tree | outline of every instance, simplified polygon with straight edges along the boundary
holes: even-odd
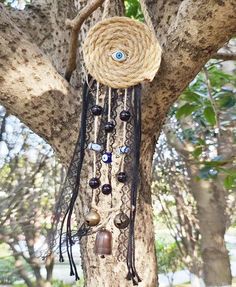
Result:
[[[191,274],[191,286],[200,286],[200,279],[202,276],[202,260],[200,252],[200,230],[197,216],[196,203],[190,191],[191,187],[184,160],[168,142],[164,134],[162,134],[159,140],[154,160],[153,182],[152,186],[154,200],[156,199],[159,204],[159,211],[157,214],[158,218],[167,226],[174,240],[179,252],[179,260],[187,267]],[[170,120],[165,124],[170,125]],[[159,256],[158,258],[158,265],[159,263]]]
[[[54,263],[54,256],[53,252],[48,253],[49,245],[53,243],[52,238],[56,232],[57,222],[57,215],[54,208],[56,198],[59,194],[60,188],[64,173],[62,168],[55,158],[50,147],[23,125],[19,123],[7,121],[8,117],[4,115],[2,120],[1,131],[11,130],[15,133],[9,134],[3,133],[5,141],[9,148],[9,152],[5,157],[5,161],[0,171],[0,209],[1,213],[0,226],[0,242],[8,245],[11,251],[15,266],[15,271],[25,282],[28,287],[39,286],[51,286],[52,274]],[[41,268],[42,264],[45,263],[46,275],[44,278]],[[17,139],[22,138],[21,144]],[[42,259],[45,259],[43,263]]]
[[[80,10],[85,5],[87,1],[43,0],[33,0],[24,11],[18,11],[0,6],[0,49],[0,79],[1,87],[0,102],[7,108],[9,112],[16,115],[34,131],[50,143],[64,162],[68,163],[74,148],[79,129],[79,121],[81,97],[82,57],[80,56],[74,73],[69,84],[64,78],[68,49],[70,31],[66,29],[65,22],[66,18],[72,19],[75,15],[75,11]],[[215,1],[193,1],[189,0],[179,1],[153,1],[140,1],[147,22],[152,21],[157,36],[163,48],[163,54],[161,67],[153,82],[143,86],[144,95],[142,106],[143,140],[142,147],[141,170],[142,183],[138,201],[136,237],[136,249],[137,267],[140,271],[143,281],[140,285],[145,287],[157,285],[157,269],[155,256],[150,185],[151,181],[152,161],[156,141],[160,132],[168,110],[184,89],[195,76],[209,58],[213,56],[234,34],[236,25],[235,16],[235,0]],[[82,241],[83,264],[87,286],[131,286],[130,282],[125,282],[126,270],[125,265],[118,262],[116,257],[112,256],[104,262],[94,259],[92,237]],[[83,41],[85,35],[91,25],[100,19],[102,9],[99,8],[85,23],[79,35],[79,40]],[[106,1],[110,15],[123,13],[123,1]],[[85,195],[81,195],[79,199],[86,203],[87,199]],[[119,270],[117,275],[113,276],[114,270]]]
[[[235,177],[234,160],[235,156],[234,129],[234,122],[229,120],[234,115],[235,105],[235,95],[232,87],[235,87],[235,76],[223,72],[220,64],[216,62],[209,62],[184,92],[179,101],[172,110],[172,116],[168,121],[164,129],[169,148],[173,152],[172,161],[169,168],[168,163],[160,163],[165,172],[170,169],[169,176],[169,184],[172,184],[172,193],[178,193],[178,179],[174,179],[172,175],[174,167],[182,168],[181,174],[185,174],[185,181],[188,182],[188,190],[193,196],[196,202],[197,210],[196,216],[199,221],[200,232],[201,236],[201,252],[204,270],[204,279],[207,285],[211,282],[229,282],[231,279],[231,275],[229,258],[224,239],[225,232],[230,223],[229,215],[227,213],[229,201],[228,199],[229,195],[228,190],[235,190]],[[187,222],[190,221],[191,216],[187,216]],[[181,222],[178,223],[182,226]]]

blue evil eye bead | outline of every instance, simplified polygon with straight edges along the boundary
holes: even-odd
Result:
[[[88,149],[98,152],[100,152],[102,149],[101,145],[94,143],[92,143],[92,142],[88,144]]]
[[[110,164],[112,161],[112,153],[108,152],[107,152],[103,154],[102,157],[102,161],[105,163]]]
[[[113,60],[118,61],[116,62],[121,62],[126,60],[127,56],[126,55],[123,51],[119,50],[115,51],[113,54],[112,52],[112,56]]]

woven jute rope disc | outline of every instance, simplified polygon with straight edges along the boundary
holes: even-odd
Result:
[[[89,32],[84,42],[83,51],[85,63],[88,73],[92,75],[97,81],[107,86],[114,88],[126,88],[147,81],[152,81],[159,68],[161,59],[161,48],[155,36],[151,31],[148,26],[138,21],[125,17],[112,17],[104,20],[96,24]],[[115,61],[113,55],[118,51],[124,52],[125,59],[121,61]]]

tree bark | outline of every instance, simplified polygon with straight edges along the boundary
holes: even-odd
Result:
[[[8,111],[17,116],[32,129],[48,141],[55,149],[62,160],[68,163],[76,141],[79,129],[80,99],[80,93],[73,88],[81,88],[81,56],[78,60],[78,64],[70,85],[59,75],[64,73],[68,44],[69,32],[65,30],[64,20],[68,16],[73,19],[74,7],[73,1],[34,0],[29,10],[22,12],[11,11],[8,15],[4,8],[0,6],[0,78],[1,86],[0,103],[7,107]],[[139,196],[136,235],[137,267],[143,280],[140,286],[153,287],[157,285],[157,278],[153,230],[150,186],[151,176],[151,166],[155,143],[169,108],[188,84],[195,76],[204,64],[235,32],[235,0],[221,1],[196,1],[186,0],[173,6],[173,12],[168,27],[155,27],[160,41],[163,45],[163,57],[161,67],[156,77],[152,83],[144,86],[143,113],[143,134],[142,157],[142,188]],[[115,256],[102,260],[94,256],[92,242],[89,238],[87,243],[83,243],[84,268],[88,286],[132,286],[123,279],[126,273],[125,264],[118,263]],[[79,38],[82,41],[89,28],[100,16],[92,16],[82,28]],[[147,8],[155,11],[159,1],[149,1]],[[75,1],[78,8],[84,5],[86,0]],[[27,11],[32,11],[39,16],[31,19]],[[163,20],[166,16],[166,5],[163,0]],[[26,20],[17,21],[23,14]],[[39,28],[34,31],[34,24]],[[118,188],[113,192],[119,192]]]
[[[201,240],[200,246],[203,263],[203,276],[206,286],[226,286],[231,285],[232,278],[231,273],[229,255],[225,244],[224,237],[227,225],[227,220],[228,218],[226,210],[227,206],[227,195],[223,185],[224,180],[220,174],[215,180],[208,180],[198,179],[199,173],[199,166],[192,161],[191,156],[192,145],[189,143],[184,146],[171,131],[166,133],[169,143],[182,157],[185,163],[190,181],[190,191],[193,195],[196,201],[197,207],[197,217],[199,221]],[[228,133],[225,137],[221,136],[218,144],[218,148],[221,152],[219,153],[223,160],[227,160],[229,156],[232,156],[232,142],[233,138],[232,133]]]
[[[223,189],[218,185],[212,181],[205,181],[196,179],[200,170],[194,166],[190,166],[189,169],[191,177],[191,189],[196,200],[198,209],[198,216],[201,234],[201,252],[203,260],[204,278],[206,286],[231,286],[232,280],[228,251],[225,244],[224,237],[226,229],[226,195]]]

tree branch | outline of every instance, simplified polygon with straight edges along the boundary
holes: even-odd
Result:
[[[76,8],[73,0],[66,0],[68,1],[60,0],[56,1],[50,0],[44,1],[36,0],[26,5],[25,10],[18,10],[11,7],[6,7],[9,17],[31,42],[36,44],[50,59],[52,63],[60,74],[64,73],[66,66],[66,57],[68,52],[69,32],[65,25],[65,20],[69,17],[74,17],[76,14]]]
[[[99,7],[102,5],[105,0],[91,0],[78,14],[73,20],[66,20],[66,26],[71,29],[70,43],[69,48],[69,53],[67,65],[65,75],[66,80],[69,82],[73,71],[76,69],[76,58],[78,43],[78,34],[80,30],[82,25],[87,18]]]
[[[159,1],[153,0],[140,0],[141,7],[143,12],[145,12],[144,14],[148,14],[148,16],[146,15],[145,20],[147,17],[151,19],[152,24],[157,36],[160,43],[164,43],[166,39],[168,33],[167,33],[169,28],[174,21],[176,17],[179,7],[182,1],[183,0],[157,0]]]
[[[80,109],[80,98],[78,98],[77,93],[57,72],[49,61],[36,46],[29,42],[25,36],[8,17],[4,8],[0,6],[0,80],[1,91],[0,96],[0,102],[8,109],[11,114],[15,114],[19,118],[37,133],[46,139],[58,150],[64,154],[64,158],[69,156],[68,152],[68,148],[65,148],[66,143],[70,138],[71,130],[74,129],[75,135],[72,139],[73,145],[77,134]],[[66,128],[63,133],[63,130],[67,126],[71,129]],[[64,142],[62,138],[68,138]]]
[[[163,49],[163,54],[161,66],[153,82],[144,86],[144,93],[142,106],[143,114],[143,130],[144,138],[150,138],[143,144],[143,152],[147,151],[152,143],[156,141],[155,137],[158,136],[167,114],[170,107],[189,83],[201,69],[204,64],[227,42],[232,38],[235,33],[236,26],[235,17],[236,9],[234,0],[225,1],[223,5],[216,1],[198,1],[184,0],[181,4],[174,22],[169,29]]]
[[[215,59],[221,59],[225,61],[229,61],[233,60],[236,61],[236,53],[235,53],[219,52],[215,54],[210,58]]]

